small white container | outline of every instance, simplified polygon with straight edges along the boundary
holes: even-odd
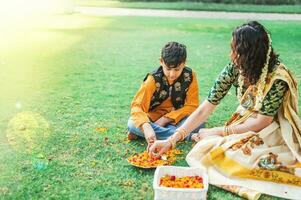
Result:
[[[204,200],[207,198],[208,182],[208,177],[205,171],[200,168],[194,167],[187,167],[165,166],[161,166],[156,169],[154,176],[153,186],[155,195],[154,198],[156,200]],[[178,177],[189,176],[201,176],[203,179],[203,183],[204,187],[202,188],[175,188],[161,187],[160,184],[160,178],[166,175],[174,176]]]

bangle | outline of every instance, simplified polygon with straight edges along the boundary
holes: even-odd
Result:
[[[178,132],[180,135],[181,136],[180,141],[183,141],[186,137],[188,134],[188,133],[184,128],[180,128],[175,131]]]
[[[176,143],[173,139],[172,137],[173,136],[169,137],[167,141],[171,144],[171,149],[174,149],[176,147]]]
[[[228,126],[224,126],[223,135],[223,136],[227,136],[230,135],[229,131],[229,127]]]
[[[234,132],[237,132],[235,126],[233,125],[231,126],[224,126],[223,135],[224,136],[232,135],[233,134],[237,134]]]
[[[237,134],[237,131],[234,125],[232,126],[230,126],[230,127],[231,132],[230,130],[231,134]]]
[[[227,128],[226,124],[223,128],[223,131],[222,136],[227,136]]]

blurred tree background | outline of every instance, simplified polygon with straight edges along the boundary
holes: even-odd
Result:
[[[250,4],[269,5],[286,5],[284,4],[291,5],[300,4],[301,2],[301,0],[121,0],[119,1],[128,2],[196,2],[211,3],[215,3],[234,4]]]

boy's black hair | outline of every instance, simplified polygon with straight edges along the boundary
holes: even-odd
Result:
[[[177,42],[169,42],[162,48],[161,53],[161,57],[166,65],[171,68],[175,68],[179,66],[182,63],[186,61],[187,54],[186,50],[186,46]]]

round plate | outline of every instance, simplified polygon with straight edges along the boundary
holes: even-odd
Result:
[[[151,157],[147,154],[149,153],[145,151],[139,154],[136,154],[132,156],[127,159],[130,164],[134,166],[139,168],[150,169],[157,168],[155,167],[166,165],[170,165],[176,161],[176,155],[181,154],[181,151],[176,149],[168,151],[165,155],[161,156],[166,158],[166,160],[158,159],[160,160],[151,160]],[[135,158],[141,162],[143,163],[143,161],[146,164],[139,164],[140,163],[132,160],[135,159]],[[149,161],[149,165],[147,163],[148,163]]]

